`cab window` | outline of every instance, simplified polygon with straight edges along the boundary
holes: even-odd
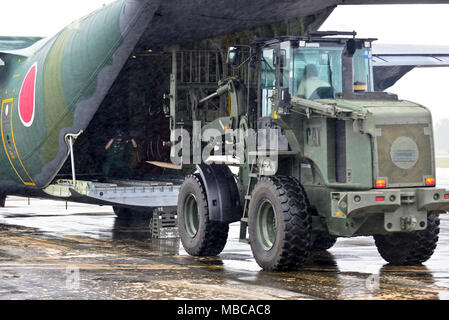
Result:
[[[303,97],[307,99],[333,98],[336,92],[342,92],[342,73],[341,60],[342,48],[338,47],[334,48],[295,48],[293,54],[293,70],[290,89],[292,95]]]
[[[363,91],[370,92],[374,91],[374,88],[372,76],[372,56],[371,49],[366,48],[360,49],[355,52],[353,59],[354,86],[354,91],[359,92]]]

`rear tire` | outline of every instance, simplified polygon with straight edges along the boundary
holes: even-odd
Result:
[[[377,249],[383,259],[393,265],[419,265],[428,260],[432,255],[437,245],[438,239],[440,220],[438,214],[429,213],[427,227],[425,230],[406,233],[394,233],[386,235],[375,235],[374,238]]]
[[[186,252],[193,256],[215,256],[221,253],[226,244],[230,224],[221,222],[210,221],[206,191],[199,175],[188,175],[180,189],[178,200],[178,228],[181,241]]]
[[[279,176],[261,178],[254,188],[248,210],[249,222],[249,236],[252,252],[259,266],[266,270],[276,271],[287,270],[296,270],[305,263],[310,253],[312,244],[312,222],[310,208],[304,191],[298,180],[291,177]]]

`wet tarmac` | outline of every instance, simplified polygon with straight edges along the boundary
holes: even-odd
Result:
[[[219,257],[198,258],[189,256],[183,249],[178,239],[151,239],[149,228],[146,221],[126,222],[116,219],[111,207],[103,207],[72,203],[58,202],[45,200],[8,197],[5,208],[0,208],[0,299],[217,299],[221,300],[264,299],[449,299],[449,215],[441,215],[440,239],[433,257],[422,266],[412,267],[401,267],[389,266],[379,255],[371,237],[339,239],[334,247],[327,251],[314,254],[300,271],[279,273],[262,271],[253,258],[249,245],[238,241],[239,225],[232,223],[227,245]],[[440,179],[441,183],[448,184],[449,180]]]
[[[252,256],[249,245],[238,241],[239,224],[232,224],[228,243],[220,257],[206,258],[191,257],[183,250],[178,239],[151,239],[146,222],[123,222],[115,218],[111,208],[69,203],[67,210],[64,202],[31,199],[29,204],[26,198],[8,197],[5,208],[0,209],[0,299],[238,299],[449,299],[449,215],[442,215],[440,239],[436,252],[425,265],[417,267],[389,267],[378,254],[371,237],[340,239],[330,251],[314,254],[302,271],[277,273],[261,271]]]

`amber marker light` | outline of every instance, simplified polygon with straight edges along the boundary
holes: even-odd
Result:
[[[380,179],[376,180],[376,188],[386,188],[386,180],[384,179]]]
[[[425,178],[425,185],[428,186],[435,186],[435,178],[433,178],[429,177],[431,178]]]

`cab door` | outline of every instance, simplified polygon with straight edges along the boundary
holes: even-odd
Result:
[[[259,117],[271,117],[271,98],[273,95],[275,89],[282,88],[289,88],[291,94],[290,68],[291,60],[291,47],[290,42],[286,41],[279,44],[279,45],[268,47],[262,51],[261,74],[261,80],[260,78],[261,88],[260,90],[261,94],[261,103]]]
[[[277,76],[278,72],[276,66],[276,60],[278,49],[278,47],[270,47],[262,50],[261,73],[260,84],[261,104],[259,108],[259,114],[258,118],[265,117],[269,117],[271,114],[271,98],[276,88],[277,82]]]

